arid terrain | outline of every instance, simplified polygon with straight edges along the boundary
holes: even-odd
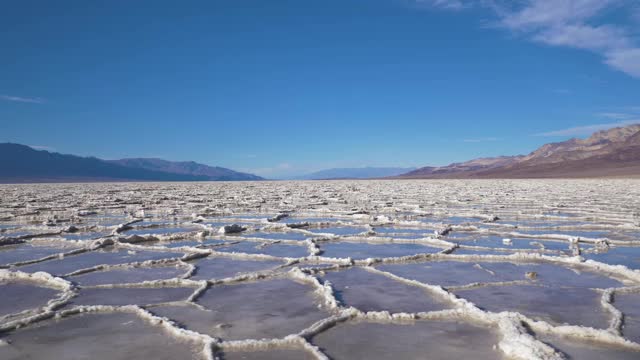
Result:
[[[596,132],[586,139],[573,138],[566,141],[546,144],[527,155],[505,156],[490,158],[481,158],[441,167],[424,167],[399,176],[401,178],[518,178],[562,178],[633,177],[640,176],[640,123]]]
[[[117,183],[0,185],[0,358],[5,359],[390,359],[639,359],[640,349],[640,180],[421,180],[174,183]]]

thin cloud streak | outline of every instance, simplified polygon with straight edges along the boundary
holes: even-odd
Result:
[[[636,124],[640,124],[640,119],[636,119],[634,120],[630,120],[611,123],[596,124],[592,125],[581,126],[558,130],[551,131],[542,133],[534,134],[534,136],[553,137],[567,137],[586,136],[590,135],[595,132],[609,129],[617,127],[621,127]]]
[[[45,100],[41,98],[30,98],[14,96],[6,95],[0,95],[0,100],[8,101],[13,102],[32,103],[37,104],[41,104],[45,103]]]
[[[462,0],[419,0],[416,2],[423,4],[428,4],[440,8],[454,10],[461,10],[470,6],[469,4]]]

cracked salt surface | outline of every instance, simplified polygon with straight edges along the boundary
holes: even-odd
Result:
[[[53,298],[57,295],[58,291],[52,289],[36,286],[36,284],[19,283],[11,282],[6,283],[0,282],[0,292],[1,296],[0,307],[0,318],[8,315],[22,312],[30,309],[42,307],[47,304],[48,300]]]
[[[7,360],[32,359],[55,359],[78,360],[88,359],[103,360],[152,359],[197,359],[198,355],[189,343],[173,339],[162,331],[151,325],[145,323],[132,314],[111,313],[105,314],[82,314],[60,319],[46,321],[31,327],[15,331],[0,340],[10,341],[10,345],[0,346],[0,358]]]
[[[331,358],[342,359],[426,359],[466,359],[489,360],[500,358],[500,353],[492,347],[498,342],[498,336],[491,331],[463,323],[451,321],[419,321],[414,323],[398,324],[385,324],[361,322],[339,325],[326,331],[313,338],[312,341],[327,353]]]
[[[336,181],[237,183],[160,183],[0,185],[0,358],[5,359],[103,359],[157,358],[162,359],[349,359],[353,358],[446,359],[636,359],[640,357],[640,248],[640,181],[635,180],[435,181]]]
[[[61,252],[73,250],[73,248],[67,249],[62,249],[58,247],[48,246],[36,246],[23,243],[24,244],[9,245],[0,247],[0,266],[5,265],[39,259],[49,256],[57,254]]]
[[[353,268],[346,270],[326,273],[321,279],[330,281],[334,289],[334,293],[337,299],[346,306],[352,306],[364,311],[375,311],[406,312],[410,313],[442,310],[449,307],[442,302],[432,298],[425,290],[395,281],[386,277],[358,268]]]
[[[608,360],[612,359],[619,360],[638,360],[638,352],[619,349],[610,346],[594,344],[590,342],[578,341],[557,337],[542,336],[541,339],[558,350],[564,353],[569,360]]]
[[[235,252],[251,254],[263,254],[278,257],[300,258],[308,255],[308,251],[306,247],[295,245],[282,244],[278,243],[256,242],[243,241],[239,243],[215,249],[221,252]]]
[[[88,286],[112,284],[125,284],[156,280],[169,279],[175,278],[180,276],[186,272],[185,268],[181,268],[176,266],[164,266],[160,267],[139,267],[120,269],[115,269],[89,272],[78,275],[68,277],[68,279],[81,286]]]
[[[488,236],[476,237],[472,236],[466,239],[462,238],[451,239],[451,241],[463,245],[488,247],[497,248],[495,247],[502,248],[520,249],[537,250],[546,249],[560,251],[569,250],[569,247],[567,243],[562,241],[538,240],[514,238],[508,238],[512,241],[509,245],[505,244],[505,239],[499,236]]]
[[[191,323],[203,331],[202,325],[211,328],[204,332],[216,337],[235,340],[246,339],[279,338],[301,330],[329,316],[329,312],[320,306],[320,301],[313,293],[313,287],[286,278],[265,280],[254,283],[246,283],[229,285],[213,286],[205,292],[195,302],[212,312],[208,314],[203,314],[191,319],[184,319],[177,315],[178,322],[185,323],[188,329]],[[207,321],[202,321],[206,315]]]
[[[248,236],[256,238],[275,240],[298,240],[302,241],[306,240],[309,236],[303,233],[287,232],[286,233],[282,232],[261,232],[257,233],[253,233],[246,235]]]
[[[169,288],[165,287],[163,288],[86,288],[81,290],[79,295],[70,301],[69,305],[144,305],[142,306],[186,300],[194,290],[187,288]]]
[[[81,254],[61,257],[42,262],[35,263],[19,267],[21,271],[30,272],[37,272],[42,271],[50,273],[54,275],[63,275],[72,273],[75,271],[102,265],[107,265],[124,264],[182,256],[182,253],[168,252],[137,251],[133,250],[120,249],[116,250],[112,249],[106,250],[99,250],[87,252]]]
[[[609,247],[604,249],[599,249],[589,252],[585,252],[583,256],[588,259],[592,259],[601,262],[618,265],[623,265],[631,269],[640,270],[640,247],[628,247],[617,246],[613,247]],[[640,239],[639,235],[636,239]]]
[[[555,325],[561,325],[566,323],[574,325],[582,325],[597,328],[606,328],[608,324],[608,313],[599,307],[601,294],[591,290],[580,288],[552,288],[541,286],[512,285],[510,286],[488,286],[476,289],[455,291],[456,295],[465,298],[485,310],[497,312],[507,310],[521,313],[535,320],[542,320]]]
[[[258,351],[230,352],[222,354],[221,359],[224,360],[312,360],[316,358],[308,353],[301,350],[272,350],[268,351]]]
[[[477,262],[449,261],[432,261],[407,264],[398,264],[382,265],[377,267],[378,269],[389,272],[402,277],[430,284],[437,284],[445,287],[466,285],[473,283],[484,283],[519,280],[525,280],[524,271],[514,272],[496,272],[490,269],[491,263],[481,265]]]
[[[330,257],[349,257],[355,259],[360,259],[390,257],[398,257],[423,253],[436,253],[443,249],[416,244],[371,244],[363,241],[361,242],[353,242],[327,243],[322,246],[324,250],[324,255]]]
[[[624,294],[616,294],[614,303],[615,307],[622,311],[625,316],[624,319],[624,325],[622,329],[623,334],[629,339],[633,341],[640,342],[640,288],[636,293]]]
[[[240,260],[229,258],[216,257],[218,258],[205,258],[196,260],[193,264],[197,269],[195,274],[189,278],[195,280],[220,279],[228,278],[240,275],[244,273],[249,273],[268,270],[285,264],[283,261],[269,261],[253,260],[249,259],[245,260]]]

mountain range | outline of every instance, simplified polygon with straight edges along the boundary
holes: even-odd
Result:
[[[439,167],[428,166],[416,169],[376,167],[327,169],[302,176],[295,179],[364,179],[373,178],[404,179],[471,178],[544,178],[615,177],[640,177],[640,123],[596,132],[586,139],[571,139],[566,141],[546,144],[527,155],[505,156],[489,158],[480,158]],[[33,149],[29,146],[11,143],[0,143],[0,182],[6,183],[29,182],[76,182],[99,181],[208,181],[265,180],[256,175],[234,171],[226,168],[210,166],[190,161],[176,162],[153,158],[130,158],[115,160],[104,160],[93,157],[83,157]]]
[[[9,143],[0,143],[0,182],[8,183],[23,182],[75,182],[98,181],[209,181],[264,180],[260,177],[252,174],[243,173],[220,167],[213,167],[193,162],[174,162],[158,159],[137,158],[116,160],[104,160],[93,157],[84,157],[56,153],[43,150],[37,150],[25,145]]]
[[[571,139],[566,141],[546,144],[527,155],[509,156],[490,158],[482,158],[460,163],[455,163],[441,167],[423,167],[398,176],[397,178],[560,178],[630,176],[640,176],[640,123],[596,132],[587,139]]]
[[[137,169],[143,169],[174,174],[179,174],[193,176],[200,176],[204,177],[208,180],[265,180],[256,175],[234,171],[226,168],[214,166],[210,166],[191,161],[174,162],[155,158],[126,158],[117,160],[109,160],[111,163]]]

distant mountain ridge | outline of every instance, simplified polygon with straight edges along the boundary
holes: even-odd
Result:
[[[197,176],[203,176],[213,180],[262,180],[264,179],[256,175],[234,171],[226,168],[214,166],[210,166],[190,161],[186,161],[174,162],[156,158],[126,158],[117,160],[109,160],[109,162],[120,165],[132,168],[138,168],[156,171]]]
[[[418,169],[396,168],[377,168],[373,167],[328,169],[303,176],[297,179],[360,179],[383,178],[415,179],[442,178],[544,178],[579,177],[640,176],[640,124],[636,124],[597,132],[585,139],[576,139],[546,144],[527,155],[480,158],[439,167],[423,167]],[[176,162],[153,158],[131,158],[116,160],[104,160],[93,157],[83,157],[33,149],[29,146],[10,143],[0,143],[0,182],[7,183],[32,182],[80,182],[103,181],[209,181],[264,180],[261,177],[220,167],[210,166],[190,161]]]
[[[415,168],[383,167],[363,167],[361,168],[335,168],[327,169],[296,177],[294,179],[305,180],[339,179],[364,179],[379,178],[395,176],[414,170]]]
[[[77,181],[81,182],[100,181],[207,181],[230,180],[261,180],[261,178],[251,174],[246,174],[223,168],[209,167],[205,165],[189,162],[190,166],[185,166],[183,162],[173,162],[157,159],[157,166],[143,166],[145,162],[141,161],[138,166],[129,159],[110,161],[100,159],[93,157],[83,157],[33,149],[25,145],[9,143],[0,143],[0,182],[8,183],[17,182],[70,182]]]
[[[596,132],[586,139],[571,139],[566,141],[546,144],[527,155],[477,159],[461,163],[456,163],[441,167],[425,167],[397,176],[401,178],[541,178],[574,177],[633,176],[640,176],[640,123]]]

